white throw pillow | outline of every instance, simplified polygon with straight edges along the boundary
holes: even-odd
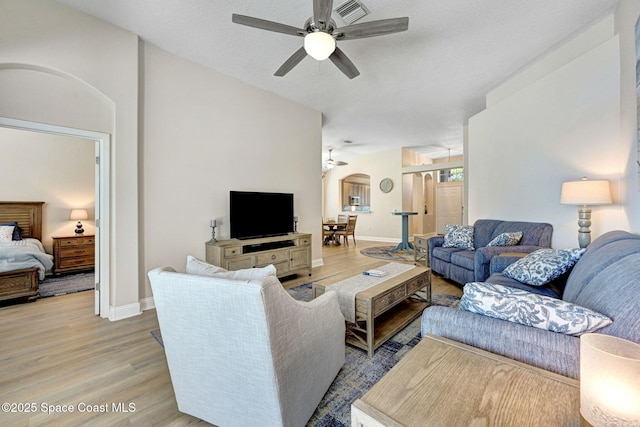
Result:
[[[611,324],[612,320],[604,315],[584,307],[546,296],[536,294],[523,290],[500,285],[481,282],[471,282],[464,285],[463,295],[460,301],[460,309],[492,317],[563,334],[578,336],[584,333],[593,332]]]
[[[443,247],[468,249],[469,250],[474,250],[474,226],[467,226],[447,224],[445,226],[445,233]]]
[[[12,241],[13,233],[15,226],[0,226],[0,242],[3,243],[11,242]]]
[[[584,247],[574,249],[540,249],[529,254],[510,265],[502,272],[505,276],[533,286],[542,286],[552,281],[566,272],[578,261],[585,251]]]
[[[502,246],[513,246],[518,245],[523,236],[523,232],[505,232],[497,236],[493,239],[486,245],[487,247]]]
[[[186,273],[197,275],[231,279],[234,280],[246,280],[261,279],[270,276],[276,276],[276,266],[270,265],[260,268],[243,269],[232,271],[207,263],[188,254],[187,258]]]

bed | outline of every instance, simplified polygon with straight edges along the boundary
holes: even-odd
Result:
[[[0,242],[0,301],[18,298],[23,298],[29,301],[37,299],[39,295],[39,280],[43,279],[46,272],[50,271],[53,265],[53,257],[45,252],[41,242],[42,234],[42,207],[45,202],[0,202],[0,224],[15,222],[21,228],[23,241]]]

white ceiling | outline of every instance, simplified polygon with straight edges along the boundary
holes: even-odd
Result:
[[[312,0],[57,0],[62,3],[137,34],[143,39],[163,49],[297,102],[323,112],[323,157],[328,158],[328,148],[333,147],[333,159],[347,160],[361,154],[397,147],[413,147],[435,159],[462,154],[463,127],[469,118],[484,108],[484,95],[536,58],[601,19],[613,10],[618,0],[361,0],[371,13],[357,22],[409,16],[409,31],[385,36],[337,42],[359,70],[361,75],[350,81],[329,61],[318,62],[308,56],[284,77],[272,76],[282,63],[302,45],[302,38],[261,30],[231,23],[231,14],[235,13],[261,18],[301,28],[312,13]],[[345,1],[334,0],[334,8]],[[336,18],[337,27],[344,26]]]

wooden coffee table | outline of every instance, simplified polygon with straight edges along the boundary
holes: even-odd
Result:
[[[352,345],[367,351],[369,356],[373,356],[374,352],[377,348],[419,316],[425,308],[431,304],[431,280],[430,269],[420,266],[416,266],[408,271],[383,281],[374,286],[356,294],[355,307],[356,323],[347,322],[346,342]],[[327,286],[357,275],[362,275],[363,270],[376,269],[390,262],[384,261],[370,264],[363,268],[352,269],[331,277],[313,283],[312,288],[314,298],[324,293]],[[422,288],[425,292],[425,298],[410,297]]]
[[[432,426],[581,426],[580,410],[579,381],[488,352],[437,336],[428,335],[409,352],[376,384],[364,396],[353,403],[351,409],[351,425],[355,427]]]

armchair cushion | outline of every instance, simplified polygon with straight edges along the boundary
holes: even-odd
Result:
[[[458,248],[474,250],[474,230],[473,226],[467,226],[447,224],[445,227],[446,232],[444,238],[444,242],[443,247]]]
[[[551,331],[571,335],[578,336],[584,333],[593,332],[611,324],[612,320],[606,316],[584,307],[546,296],[534,294],[526,291],[505,286],[488,283],[471,282],[465,285],[463,296],[460,302],[460,309],[496,318]]]
[[[522,232],[506,232],[502,233],[496,237],[487,244],[487,247],[498,246],[513,246],[518,244],[522,238],[523,234]]]
[[[195,275],[216,277],[221,278],[225,278],[233,280],[258,280],[270,276],[276,276],[276,266],[270,265],[260,268],[243,269],[232,271],[207,263],[188,254],[187,258],[186,273]]]
[[[541,286],[546,284],[568,271],[580,258],[585,251],[584,247],[574,249],[541,249],[533,252],[515,262],[503,270],[503,274],[508,277],[527,284],[535,286]]]

